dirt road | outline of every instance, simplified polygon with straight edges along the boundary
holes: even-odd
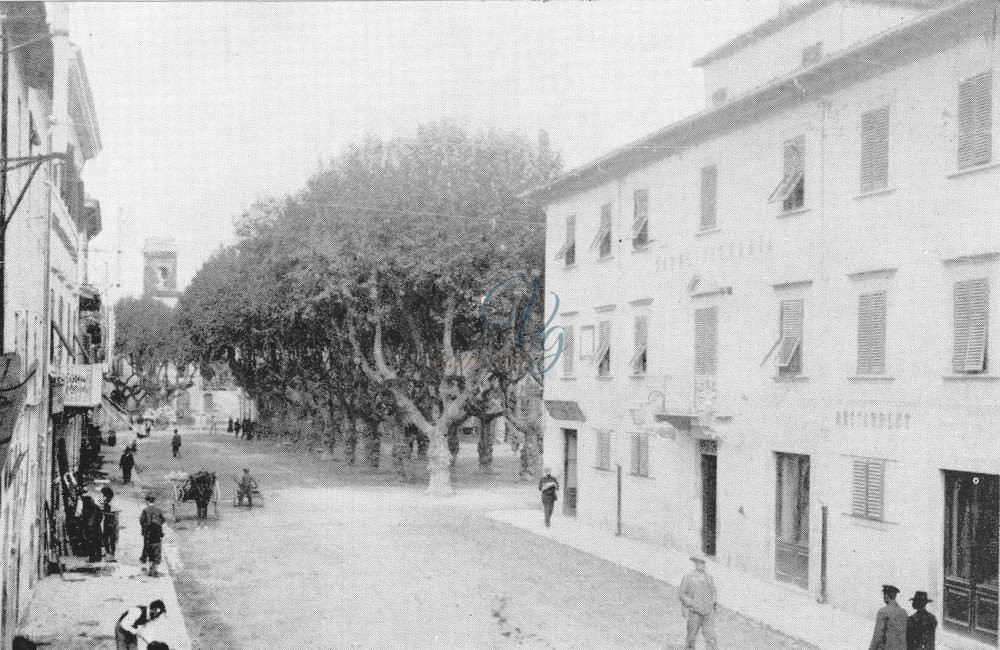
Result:
[[[260,482],[267,505],[248,511],[223,500],[220,519],[196,526],[193,504],[184,504],[178,524],[182,568],[176,572],[179,597],[184,604],[194,645],[198,648],[490,648],[518,646],[540,648],[683,648],[683,624],[674,587],[482,516],[487,509],[524,507],[537,501],[535,486],[516,481],[510,454],[497,454],[497,475],[487,479],[476,472],[474,445],[464,448],[457,472],[458,496],[447,499],[426,497],[420,484],[399,484],[391,474],[346,468],[343,463],[300,452],[255,445],[232,437],[185,431],[180,459],[170,458],[169,437],[163,432],[139,443],[140,481],[154,487],[173,469],[216,471],[228,497],[235,475],[248,465]],[[719,623],[724,648],[797,648],[806,647],[723,610]]]

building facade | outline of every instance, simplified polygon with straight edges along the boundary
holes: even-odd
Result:
[[[952,3],[813,0],[799,4],[696,62],[705,70],[708,109],[568,173],[532,194],[547,206],[547,286],[559,296],[564,352],[546,382],[545,462],[562,475],[564,513],[596,527],[706,553],[718,562],[801,590],[803,596],[866,615],[882,584],[929,592],[946,631],[996,644],[1000,486],[998,337],[991,336],[990,290],[1000,287],[1000,152],[998,148],[996,1],[966,0]],[[618,503],[617,468],[624,478]]]
[[[145,241],[143,251],[144,264],[143,277],[143,296],[155,298],[170,307],[175,307],[180,293],[177,288],[177,269],[178,249],[174,239],[163,237],[152,237]]]

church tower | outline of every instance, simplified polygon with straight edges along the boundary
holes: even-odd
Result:
[[[178,251],[176,243],[173,238],[152,237],[145,240],[143,251],[144,261],[144,285],[143,296],[157,299],[171,307],[176,305],[179,294],[177,287],[177,263]]]

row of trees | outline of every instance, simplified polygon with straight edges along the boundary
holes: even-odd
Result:
[[[238,244],[221,249],[204,265],[180,299],[174,318],[183,339],[184,359],[208,373],[221,362],[257,401],[263,421],[283,431],[323,432],[330,440],[388,437],[395,451],[408,449],[414,437],[429,441],[430,492],[451,492],[449,441],[472,415],[486,425],[500,417],[530,445],[538,437],[537,424],[517,413],[514,388],[527,376],[540,384],[543,371],[561,351],[562,337],[543,318],[544,219],[539,209],[518,196],[557,175],[560,164],[543,135],[536,146],[517,134],[472,133],[451,123],[422,126],[414,136],[385,141],[372,137],[352,145],[313,175],[302,190],[284,199],[260,201],[237,220]]]

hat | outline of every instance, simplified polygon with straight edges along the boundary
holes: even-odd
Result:
[[[915,607],[919,607],[928,604],[926,603],[935,602],[927,597],[927,592],[923,591],[916,591],[914,596],[910,599]]]
[[[147,494],[145,498],[147,502],[151,503],[155,502],[156,498],[155,495],[151,494]]]
[[[889,595],[890,597],[894,597],[898,594],[900,590],[896,587],[892,585],[883,585],[882,590],[883,594]]]
[[[689,559],[693,562],[705,564],[706,560],[704,555],[698,552],[696,552],[691,554]]]

